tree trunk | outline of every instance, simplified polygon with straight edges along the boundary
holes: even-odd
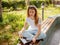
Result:
[[[29,6],[30,0],[25,0],[26,6],[27,8]]]
[[[55,0],[51,0],[53,5],[54,8],[55,6],[55,2],[56,4]]]
[[[2,2],[1,1],[3,0],[0,0],[0,22],[2,22]]]
[[[37,4],[39,0],[36,0],[36,2]]]

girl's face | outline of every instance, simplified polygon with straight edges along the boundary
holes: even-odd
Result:
[[[34,17],[35,13],[35,10],[33,9],[29,9],[29,15],[30,17]]]

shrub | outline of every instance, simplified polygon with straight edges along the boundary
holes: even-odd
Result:
[[[12,37],[12,35],[8,33],[1,33],[0,36],[0,42],[7,41],[8,42]]]
[[[4,25],[2,26],[7,25],[11,25],[12,29],[11,30],[13,29],[13,31],[17,29],[15,28],[18,28],[20,30],[23,26],[25,20],[25,16],[23,15],[17,15],[16,13],[16,15],[12,13],[13,14],[3,14],[3,23],[1,23],[1,26]]]
[[[8,8],[13,7],[12,9],[14,10],[18,8],[18,7],[22,9],[25,9],[26,8],[25,1],[20,1],[16,2],[18,1],[13,2],[13,1],[10,2],[6,2],[2,1],[2,6],[3,8],[6,7]],[[30,1],[30,5],[34,5],[38,8],[41,7],[41,3],[44,1],[37,1],[39,2],[37,3],[36,1]],[[47,4],[48,5],[50,1],[45,1],[44,0],[45,4]]]

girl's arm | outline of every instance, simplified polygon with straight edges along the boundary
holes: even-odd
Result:
[[[25,22],[23,27],[21,31],[22,32],[24,32],[28,26],[28,24],[29,23]]]
[[[38,26],[38,30],[35,36],[33,37],[36,38],[40,35],[41,29],[41,24],[36,25]]]

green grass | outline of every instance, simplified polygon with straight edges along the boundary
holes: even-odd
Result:
[[[48,6],[50,7],[45,7],[44,10],[44,15],[45,19],[50,16],[56,15],[60,14],[60,8],[56,7],[52,7]],[[41,11],[42,11],[41,7],[39,11],[39,8],[38,11],[40,14],[38,15],[42,15]]]

